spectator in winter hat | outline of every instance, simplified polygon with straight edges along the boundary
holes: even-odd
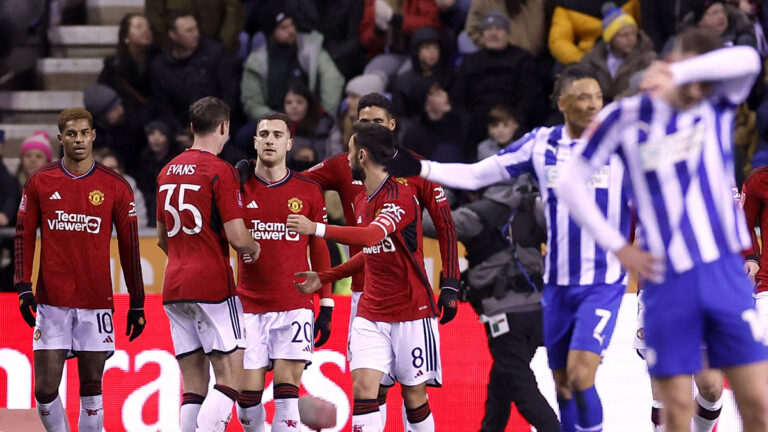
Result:
[[[251,121],[273,111],[282,111],[284,99],[288,89],[294,80],[302,80],[319,99],[322,107],[329,113],[335,113],[338,108],[340,97],[344,83],[344,78],[323,46],[323,35],[315,30],[309,33],[297,32],[293,20],[281,5],[281,1],[271,0],[262,10],[262,28],[269,42],[255,49],[246,60],[241,85],[241,99],[245,113]]]
[[[94,141],[94,149],[109,147],[125,165],[126,172],[134,175],[140,152],[143,147],[143,134],[142,125],[135,121],[130,121],[122,104],[122,100],[112,88],[102,84],[93,84],[84,90],[84,106],[93,116],[96,137]]]
[[[45,165],[53,160],[53,152],[50,143],[50,136],[45,130],[38,130],[23,142],[19,153],[20,163],[16,176],[22,188],[30,175]]]
[[[618,97],[629,92],[631,78],[638,72],[647,68],[656,57],[652,42],[639,28],[634,18],[612,3],[605,3],[604,8],[604,15],[603,24],[604,30],[602,40],[598,41],[590,52],[586,54],[582,60],[583,64],[592,70],[602,89],[605,103],[609,103]]]
[[[335,124],[330,133],[326,145],[326,154],[330,156],[348,150],[347,146],[352,133],[352,127],[357,120],[358,110],[358,103],[362,96],[371,93],[376,93],[383,94],[387,86],[387,75],[379,70],[353,77],[346,85],[344,102],[336,120]]]

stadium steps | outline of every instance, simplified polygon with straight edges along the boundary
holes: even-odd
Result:
[[[48,35],[51,46],[51,50],[53,57],[65,58],[102,58],[115,53],[118,35],[118,26],[114,25],[88,25],[76,26],[61,26],[53,27],[48,31]]]
[[[2,115],[3,122],[18,125],[22,125],[34,123],[43,123],[50,124],[55,123],[60,111],[66,108],[83,106],[83,91],[54,91],[44,90],[42,91],[0,91],[0,115]]]
[[[59,91],[64,90],[83,90],[89,85],[96,82],[97,78],[103,67],[103,59],[99,58],[43,58],[37,60],[36,70],[38,83],[40,87],[49,90]]]
[[[129,13],[143,13],[144,9],[144,0],[87,0],[86,5],[87,21],[89,25],[118,25],[123,16]]]

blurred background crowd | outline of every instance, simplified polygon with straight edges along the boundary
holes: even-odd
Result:
[[[400,143],[427,158],[445,162],[469,162],[492,155],[534,127],[563,121],[550,96],[557,73],[567,64],[582,63],[598,75],[606,103],[634,92],[642,72],[654,59],[666,57],[674,35],[691,26],[707,27],[719,35],[724,46],[749,45],[768,57],[768,43],[764,29],[768,13],[762,0],[323,0],[1,0],[0,9],[0,124],[3,162],[0,166],[0,227],[13,226],[21,189],[30,173],[59,156],[55,123],[56,104],[85,106],[95,116],[97,159],[123,174],[134,187],[142,225],[154,226],[155,180],[160,169],[191,142],[187,114],[190,103],[209,94],[225,100],[233,110],[230,144],[219,157],[233,164],[245,157],[255,157],[252,142],[257,117],[276,110],[289,116],[295,144],[289,155],[289,166],[301,171],[332,155],[346,150],[360,97],[373,91],[390,97]],[[751,168],[768,164],[768,93],[761,78],[736,118],[737,178],[740,183]],[[343,221],[341,210],[328,196],[331,220]],[[456,205],[478,197],[454,194]]]

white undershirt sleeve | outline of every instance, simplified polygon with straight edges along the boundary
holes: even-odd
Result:
[[[507,173],[496,160],[496,154],[473,164],[449,163],[442,163],[425,160],[421,160],[421,171],[420,176],[432,181],[452,188],[468,190],[476,190],[510,178]]]

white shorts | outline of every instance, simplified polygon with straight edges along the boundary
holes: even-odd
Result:
[[[113,314],[112,309],[88,309],[61,307],[39,304],[37,310],[36,324],[33,336],[33,350],[68,350],[67,358],[75,357],[79,351],[94,352],[108,352],[110,357],[115,349],[114,337]]]
[[[641,290],[638,294],[637,302],[638,306],[637,317],[637,327],[635,336],[632,347],[637,350],[640,355],[645,359],[645,353],[646,345],[644,339],[644,308],[643,293]]]
[[[239,349],[245,348],[243,336],[243,310],[239,298],[231,297],[220,303],[201,303],[185,302],[166,304],[164,308],[169,320],[174,349],[177,358],[202,349],[206,355],[214,352],[227,354]]]
[[[247,313],[245,317],[246,350],[244,356],[244,369],[272,368],[272,360],[299,360],[310,364],[314,347],[314,312],[309,309],[295,309],[295,310],[257,314]]]
[[[350,312],[348,332],[347,355],[347,361],[350,361],[351,357],[350,346],[350,340],[352,325],[352,323],[356,315],[359,302],[363,292],[351,292],[350,308]]]
[[[755,306],[757,311],[760,318],[761,323],[763,327],[763,343],[768,345],[768,292],[762,292],[754,294],[755,302]]]
[[[440,345],[437,320],[435,317],[403,322],[373,322],[361,317],[355,317],[352,324],[350,339],[350,370],[367,368],[381,371],[388,380],[382,379],[382,385],[391,385],[396,381],[404,385],[413,386],[423,383],[432,386],[441,386],[442,378],[440,356]]]

